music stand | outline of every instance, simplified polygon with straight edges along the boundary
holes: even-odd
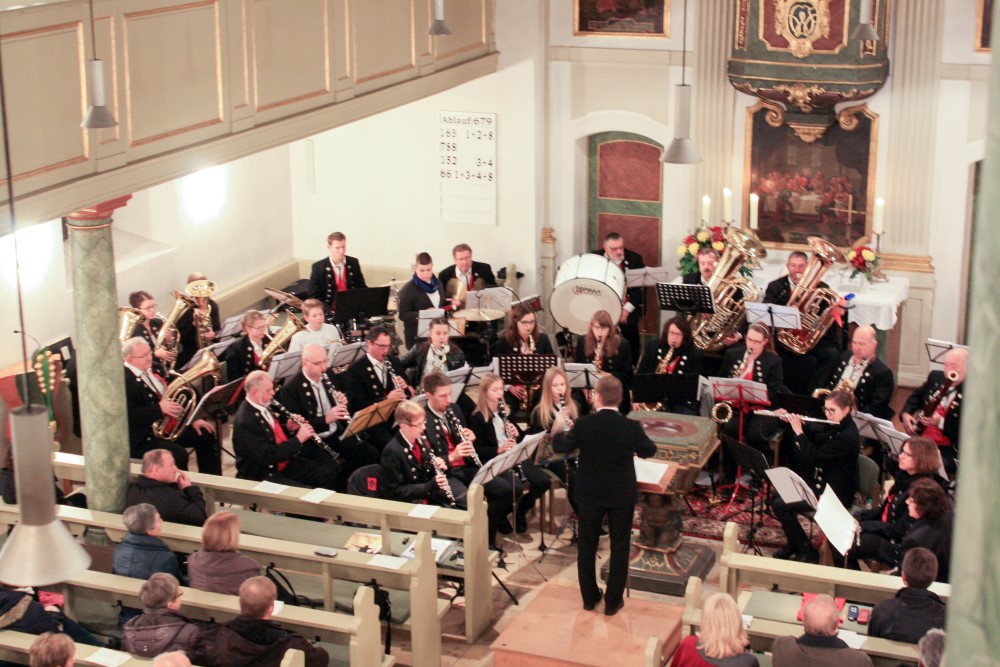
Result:
[[[758,523],[756,515],[758,510],[757,503],[757,495],[763,488],[766,497],[761,502],[760,509],[762,516],[765,510],[766,502],[767,476],[769,468],[765,455],[752,447],[723,434],[722,437],[726,447],[740,468],[749,472],[751,479],[751,503],[749,509],[751,516],[747,543],[745,549],[752,549],[756,555],[763,555],[755,540],[756,533],[763,523],[763,517]],[[748,507],[722,517],[724,521],[747,511]]]
[[[430,308],[418,311],[417,334],[417,338],[428,338],[430,323],[433,319],[445,317],[445,311],[440,308]],[[451,319],[449,319],[449,328],[454,330]],[[454,335],[450,333],[449,335]]]
[[[192,410],[186,425],[190,425],[195,420],[204,418],[212,420],[216,428],[216,435],[218,439],[220,450],[225,452],[235,460],[235,454],[224,447],[222,443],[221,431],[222,421],[226,416],[232,404],[240,394],[244,381],[244,377],[225,384],[217,386],[204,393],[194,410]]]
[[[358,342],[342,345],[334,345],[330,347],[328,366],[333,369],[339,368],[345,366],[349,366],[359,359],[365,356],[367,351],[364,342]]]
[[[342,440],[349,436],[357,434],[381,423],[388,423],[389,419],[393,416],[396,405],[401,402],[399,399],[386,399],[380,402],[375,403],[360,410],[353,416],[351,425],[345,430],[341,437]]]
[[[665,401],[669,405],[697,401],[700,387],[700,376],[688,374],[638,374],[634,376],[632,390],[634,403],[656,403]]]
[[[748,324],[760,323],[771,328],[798,330],[802,328],[801,321],[801,313],[798,308],[773,304],[744,301],[744,305]]]
[[[468,291],[465,310],[501,310],[508,314],[511,310],[514,294],[510,288],[502,286],[498,286],[477,290],[472,290]]]
[[[652,287],[659,283],[667,283],[669,276],[669,269],[666,267],[642,267],[644,268],[626,269],[625,274],[627,287]]]
[[[246,313],[240,313],[227,318],[223,323],[220,331],[219,338],[220,340],[241,335],[242,323],[242,319]],[[263,311],[265,314],[267,311]]]
[[[956,344],[952,342],[929,338],[925,343],[925,347],[928,353],[931,363],[942,364],[947,353],[953,349],[969,349],[968,346]]]
[[[593,389],[603,374],[601,371],[597,371],[596,366],[592,363],[581,363],[569,362],[563,365],[569,381],[570,388],[587,389]]]
[[[273,357],[267,371],[275,385],[279,385],[296,374],[301,367],[301,351],[294,352],[286,352]]]
[[[710,377],[709,380],[715,402],[728,402],[740,408],[741,418],[739,428],[739,437],[742,441],[743,433],[743,416],[751,411],[754,406],[766,406],[770,405],[767,385],[749,380],[733,378]]]
[[[493,373],[499,375],[498,358],[494,357],[489,366],[474,367],[468,370],[468,376],[465,381],[467,388],[478,386],[484,376],[488,373]]]
[[[212,352],[221,363],[225,352],[237,339],[231,338],[224,341],[214,343],[204,348]],[[190,368],[197,363],[201,355],[196,353],[185,365],[181,370],[182,373]]]
[[[499,373],[505,384],[520,384],[525,386],[528,393],[528,406],[532,403],[533,391],[533,385],[540,380],[549,367],[558,366],[558,357],[554,355],[507,355],[496,357]]]
[[[780,409],[780,407],[791,413],[821,419],[825,418],[825,414],[823,410],[825,402],[823,398],[817,398],[788,393],[780,392],[774,396],[773,405]]]
[[[687,316],[696,313],[715,313],[715,305],[712,293],[708,286],[670,283],[661,282],[656,284],[657,299],[661,311],[666,310],[679,312]]]
[[[363,288],[338,292],[336,296],[336,306],[335,315],[337,321],[353,320],[363,320],[369,317],[386,315],[388,311],[387,306],[391,287],[381,287]]]

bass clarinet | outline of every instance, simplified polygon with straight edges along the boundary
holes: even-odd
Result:
[[[272,399],[268,407],[281,416],[292,421],[301,427],[306,426],[307,422],[296,415],[290,412],[287,408],[277,401]],[[314,433],[311,437],[312,441],[323,450],[325,451],[335,460],[339,458],[339,454],[329,447],[325,441]]]

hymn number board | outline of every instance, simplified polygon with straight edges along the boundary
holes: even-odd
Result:
[[[441,111],[439,115],[438,134],[438,158],[440,209],[440,221],[486,225],[496,225],[496,195],[497,167],[496,156],[497,134],[497,116],[491,113],[455,112]]]

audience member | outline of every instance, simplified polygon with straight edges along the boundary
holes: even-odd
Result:
[[[670,667],[758,667],[759,663],[756,657],[743,650],[748,643],[748,636],[742,625],[742,615],[735,601],[727,593],[717,593],[712,595],[705,601],[702,612],[700,629],[697,636],[688,636],[683,639],[675,652]]]
[[[938,563],[934,553],[924,547],[916,547],[907,552],[902,564],[902,580],[905,586],[898,591],[894,599],[886,600],[876,604],[872,611],[868,631],[869,636],[912,643],[916,643],[931,629],[945,627],[946,605],[936,594],[927,589],[937,576]]]
[[[180,613],[182,592],[176,578],[167,573],[155,573],[141,587],[139,597],[143,605],[142,614],[129,620],[124,626],[122,648],[130,653],[148,658],[173,650],[182,650],[192,656],[202,633],[202,628],[213,624],[197,623]],[[194,662],[205,662],[196,658]]]
[[[952,505],[949,497],[939,484],[928,479],[920,479],[911,485],[909,495],[906,502],[911,516],[915,521],[901,542],[897,563],[901,562],[909,550],[915,547],[925,547],[934,553],[938,562],[937,581],[947,583],[949,579],[950,556],[952,527]]]
[[[239,517],[231,512],[219,512],[214,514],[206,521],[202,531],[202,549],[188,557],[188,572],[191,586],[200,590],[233,595],[238,594],[240,586],[246,579],[263,574],[261,565],[253,559],[238,552],[241,524]]]
[[[141,475],[129,484],[126,490],[126,507],[148,502],[155,507],[164,521],[200,526],[204,523],[207,517],[205,501],[202,491],[191,483],[187,473],[178,468],[172,455],[167,449],[154,449],[143,454]]]
[[[946,631],[939,629],[931,629],[922,637],[918,643],[918,667],[944,667],[944,656],[946,640]]]
[[[36,598],[31,590],[19,590],[3,587],[0,591],[0,629],[7,629],[30,634],[41,635],[45,633],[65,633],[75,642],[97,646],[103,645],[89,631],[72,619],[60,613],[50,613]]]
[[[29,667],[70,667],[74,664],[75,646],[73,640],[66,635],[55,632],[46,632],[38,637],[33,643],[29,651]]]
[[[183,651],[174,651],[167,653],[163,653],[152,660],[152,667],[192,667],[192,662]]]
[[[833,599],[827,595],[818,595],[805,605],[803,612],[803,625],[805,633],[797,638],[789,636],[780,637],[775,640],[772,647],[773,663],[774,667],[872,667],[872,662],[868,655],[857,649],[850,648],[847,643],[837,637],[839,618],[839,612]]]
[[[214,652],[212,663],[234,667],[279,667],[286,650],[292,648],[304,651],[306,667],[327,667],[329,654],[323,649],[315,646],[303,636],[284,628],[270,619],[274,609],[277,593],[274,583],[262,575],[245,580],[239,589],[240,615],[223,625],[213,646]]]
[[[162,519],[153,504],[141,503],[126,509],[123,514],[123,523],[129,532],[115,548],[113,554],[112,570],[114,574],[143,579],[147,579],[154,573],[165,572],[180,580],[181,576],[179,564],[175,555],[159,537],[162,526]]]

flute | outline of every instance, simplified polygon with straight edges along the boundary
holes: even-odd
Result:
[[[440,465],[426,437],[422,435],[416,440],[416,445],[421,447],[425,459],[429,460],[436,473],[446,476],[447,469]],[[457,503],[450,485],[446,483],[445,488],[443,489],[451,507],[453,508],[457,507]]]
[[[458,419],[451,406],[445,410],[445,415],[449,422],[449,426],[450,430],[454,431],[457,436],[461,438],[460,442],[456,444],[456,448],[463,444],[469,443],[464,434],[461,423]],[[474,449],[470,457],[477,467],[482,467],[482,463],[478,455]]]
[[[302,427],[308,424],[306,421],[291,413],[287,408],[277,401],[272,399],[269,408]],[[339,454],[330,448],[322,438],[314,433],[311,438],[315,444],[328,453],[331,457],[335,459],[339,458]]]
[[[754,410],[753,414],[765,416],[781,418],[793,415],[793,413],[781,413],[773,411],[761,409],[762,410]],[[835,425],[840,422],[830,420],[799,415],[794,415],[799,417],[804,422],[821,423]]]

